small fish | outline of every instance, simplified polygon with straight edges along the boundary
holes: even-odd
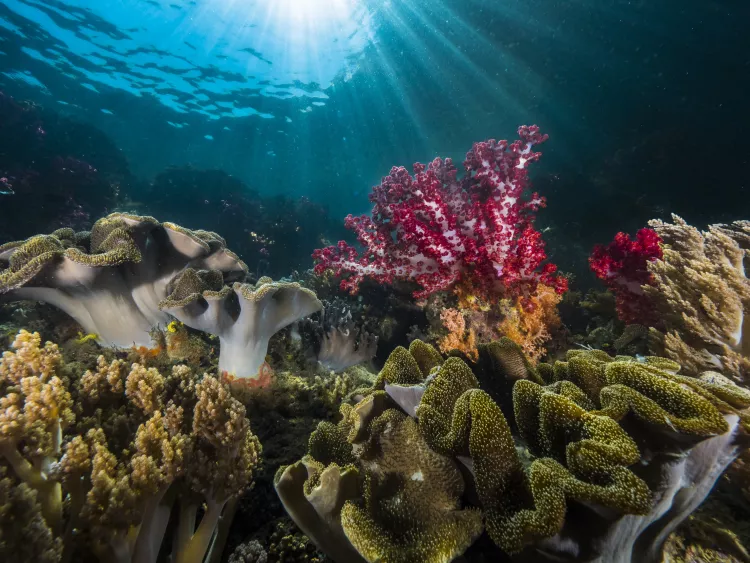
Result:
[[[83,344],[90,341],[94,341],[99,338],[98,334],[94,333],[89,333],[84,335],[83,332],[78,331],[78,338],[74,340],[78,344]]]

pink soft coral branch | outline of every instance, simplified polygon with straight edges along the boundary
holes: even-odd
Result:
[[[542,235],[533,228],[534,212],[545,205],[545,199],[535,194],[525,201],[522,197],[528,186],[528,163],[537,161],[542,154],[532,149],[548,139],[536,126],[523,126],[518,129],[519,139],[513,142],[491,140],[475,143],[464,162],[465,175],[459,180],[451,159],[437,158],[427,165],[415,163],[413,177],[404,167],[396,167],[371,191],[370,200],[374,205],[371,216],[347,217],[344,225],[356,233],[358,241],[364,249],[361,255],[345,242],[315,251],[316,270],[319,274],[330,268],[336,275],[349,274],[342,282],[342,288],[355,293],[364,277],[370,277],[380,283],[390,284],[397,279],[413,280],[422,287],[413,296],[421,298],[437,291],[445,290],[464,280],[469,281],[478,292],[486,294],[497,291],[514,294],[529,294],[541,282],[552,286],[561,293],[567,289],[566,279],[554,275],[557,268],[552,264],[541,265],[546,257]]]

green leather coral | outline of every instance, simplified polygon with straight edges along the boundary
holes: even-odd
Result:
[[[608,417],[590,413],[575,402],[584,400],[580,391],[571,384],[544,387],[525,379],[518,380],[513,389],[516,423],[531,452],[539,458],[525,471],[517,453],[510,427],[501,410],[486,393],[476,388],[476,379],[466,364],[458,358],[450,358],[443,365],[428,386],[417,410],[419,425],[431,447],[446,454],[461,455],[468,449],[488,532],[494,541],[507,553],[517,552],[529,541],[554,535],[563,525],[568,499],[573,498],[613,508],[629,513],[642,513],[650,508],[650,493],[647,486],[626,468],[640,459],[636,445],[617,423]]]
[[[400,346],[393,350],[378,376],[374,385],[374,389],[383,389],[386,383],[391,384],[404,385],[417,384],[423,381],[433,367],[438,364],[438,359],[429,352],[427,346],[420,341],[415,340],[410,347],[410,351]],[[416,352],[416,356],[411,353],[412,347]]]
[[[289,513],[306,533],[336,561],[421,562],[447,563],[470,546],[483,529],[481,513],[475,509],[463,509],[461,499],[464,489],[464,481],[455,461],[429,447],[416,421],[399,411],[381,388],[391,385],[420,382],[443,359],[433,349],[420,342],[412,346],[415,356],[404,348],[395,349],[381,373],[378,381],[356,405],[343,404],[341,408],[342,420],[336,425],[323,421],[311,436],[308,455],[301,462],[278,471],[275,481],[276,488]],[[356,494],[352,494],[350,473],[357,470],[361,478]],[[338,499],[334,502],[321,503],[322,498]],[[348,466],[346,480],[340,467]]]
[[[341,514],[342,524],[348,540],[367,561],[389,563],[409,563],[417,561],[427,563],[448,562],[465,550],[482,531],[481,512],[472,509],[460,510],[459,499],[463,493],[464,485],[460,472],[452,460],[431,450],[423,440],[416,422],[399,411],[391,409],[382,414],[373,424],[372,431],[378,442],[379,455],[371,461],[378,469],[367,474],[364,485],[362,502],[346,501]]]
[[[556,362],[553,369],[556,381],[570,381],[576,384],[603,413],[616,420],[620,420],[630,413],[644,423],[665,427],[671,431],[699,436],[710,436],[726,432],[729,426],[722,415],[750,405],[750,394],[725,379],[711,381],[678,375],[680,366],[671,360],[655,357],[645,357],[642,362],[626,356],[612,358],[599,350],[574,350],[567,353],[565,362]]]
[[[360,390],[357,405],[342,404],[339,424],[322,423],[310,441],[311,456],[304,457],[308,493],[321,488],[318,475],[340,473],[339,465],[353,461],[362,480],[346,499],[337,493],[339,516],[325,519],[330,533],[322,540],[339,555],[354,550],[339,561],[450,561],[476,538],[474,505],[480,509],[488,535],[506,554],[517,554],[529,547],[540,562],[577,555],[620,563],[660,561],[663,542],[674,527],[696,509],[736,453],[736,433],[750,428],[745,410],[750,404],[750,393],[715,373],[696,378],[678,375],[679,365],[662,358],[612,357],[598,350],[571,350],[564,361],[530,367],[515,344],[504,341],[481,347],[479,360],[469,363],[456,356],[443,361],[423,343],[395,349],[372,388]],[[477,495],[463,495],[463,480],[454,483],[456,462],[463,465]],[[332,547],[333,527],[340,531]]]

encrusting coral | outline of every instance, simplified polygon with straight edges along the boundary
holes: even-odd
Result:
[[[27,299],[47,302],[65,311],[102,345],[124,348],[135,346],[151,347],[149,332],[155,327],[168,325],[169,316],[158,308],[159,302],[167,297],[167,285],[187,267],[219,271],[227,283],[244,280],[248,268],[239,258],[225,247],[225,241],[217,234],[200,230],[192,231],[167,222],[161,223],[151,217],[114,213],[95,222],[90,233],[75,233],[70,229],[61,229],[49,235],[39,235],[23,241],[8,243],[0,246],[0,298],[17,300]]]
[[[0,434],[0,521],[5,521],[4,510],[13,510],[19,526],[38,530],[37,560],[50,562],[80,560],[87,552],[112,563],[156,563],[170,519],[176,517],[172,559],[176,563],[199,563],[224,549],[225,529],[231,522],[239,495],[250,485],[263,448],[252,432],[242,404],[232,397],[227,387],[210,374],[197,378],[187,366],[174,366],[167,376],[153,367],[100,357],[96,366],[77,378],[65,365],[56,344],[42,344],[39,335],[21,331],[15,339],[13,352],[5,352],[0,363],[0,403],[3,407]]]
[[[220,344],[219,370],[226,379],[240,386],[249,387],[267,385],[269,382],[262,369],[271,336],[288,325],[322,308],[322,304],[313,292],[293,282],[276,282],[264,276],[254,285],[236,282],[232,287],[222,286],[222,274],[217,271],[198,271],[188,268],[174,280],[169,294],[160,304],[160,308],[188,326],[218,336]]]
[[[322,423],[310,439],[308,455],[299,462],[279,470],[274,484],[290,516],[335,561],[450,561],[468,548],[481,530],[480,512],[489,536],[500,549],[517,561],[660,562],[667,535],[702,502],[719,476],[746,442],[750,393],[713,373],[700,378],[678,375],[679,365],[664,358],[648,357],[642,361],[593,350],[569,351],[566,360],[532,367],[518,346],[507,339],[479,348],[479,360],[469,365],[457,356],[444,361],[435,350],[418,341],[393,352],[372,388],[357,391],[358,404],[342,404],[339,424]],[[490,394],[478,387],[489,375],[496,379]],[[433,535],[424,527],[428,521],[439,534]],[[413,494],[429,480],[430,488]]]
[[[648,222],[663,240],[663,257],[647,264],[655,282],[652,286],[644,286],[644,291],[660,314],[661,326],[651,331],[650,346],[652,352],[673,359],[681,364],[686,373],[696,374],[706,370],[717,370],[741,382],[747,382],[750,377],[750,338],[744,316],[750,311],[750,281],[747,277],[745,261],[750,245],[750,221],[737,221],[729,225],[712,225],[704,233],[689,225],[680,217],[673,215],[671,224],[656,220]]]

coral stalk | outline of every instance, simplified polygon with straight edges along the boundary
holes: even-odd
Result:
[[[180,524],[180,532],[178,536],[178,544],[176,551],[175,563],[201,563],[204,559],[220,520],[226,501],[218,501],[211,499],[206,499],[206,509],[197,528],[191,531],[190,527],[194,528],[195,514],[191,508],[184,513],[186,521]]]

